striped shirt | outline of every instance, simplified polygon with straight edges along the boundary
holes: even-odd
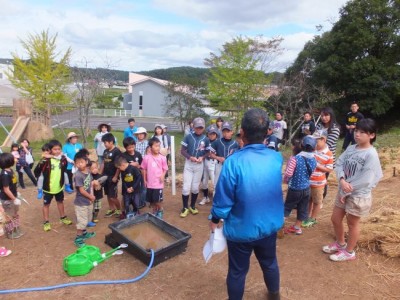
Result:
[[[333,155],[327,145],[322,151],[315,150],[314,155],[317,161],[317,167],[316,168],[312,174],[310,178],[310,186],[314,188],[318,187],[322,187],[325,186],[327,181],[325,172],[320,170],[318,167],[318,165],[321,165],[327,168],[332,169],[333,169]]]
[[[333,166],[335,169],[336,159],[336,152],[337,142],[339,138],[340,134],[340,129],[338,125],[337,124],[333,124],[332,128],[329,130],[328,131],[327,144],[332,153],[333,157]],[[316,130],[327,130],[322,123],[318,123]]]

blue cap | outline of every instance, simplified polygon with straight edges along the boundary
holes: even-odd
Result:
[[[302,146],[305,147],[308,145],[309,146],[313,149],[315,149],[317,141],[316,140],[316,139],[309,135],[307,136],[305,136],[302,140]]]
[[[213,133],[218,134],[218,130],[216,126],[215,125],[211,125],[207,128],[207,132],[209,133]]]

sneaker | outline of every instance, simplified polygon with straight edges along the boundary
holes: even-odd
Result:
[[[96,225],[96,223],[92,222],[88,222],[87,227],[95,227]]]
[[[96,236],[96,233],[94,232],[90,232],[86,231],[86,233],[82,235],[82,239],[85,240],[86,240],[95,236]]]
[[[163,219],[163,210],[158,210],[156,214],[156,217],[160,219]]]
[[[301,235],[302,233],[302,232],[301,228],[297,228],[293,225],[289,227],[286,227],[284,230],[285,235],[286,234],[295,233],[297,235]]]
[[[316,219],[310,218],[308,218],[308,219],[302,222],[301,226],[307,228],[314,226],[316,223],[317,225],[317,223]]]
[[[72,223],[72,221],[68,218],[65,216],[61,218],[60,217],[60,222],[63,224],[67,225],[71,225]]]
[[[94,223],[98,223],[100,221],[96,218],[95,218],[91,221]]]
[[[339,261],[344,261],[355,260],[356,258],[355,251],[354,251],[351,253],[350,253],[344,249],[340,249],[340,250],[336,252],[336,253],[329,256],[330,260],[338,262]]]
[[[189,207],[189,210],[191,214],[195,215],[199,213],[199,211],[194,207],[195,208]]]
[[[51,230],[51,224],[49,222],[45,222],[43,225],[43,228],[45,232],[46,232]]]
[[[10,239],[17,239],[23,236],[23,233],[19,230],[14,229],[14,231],[7,237]]]
[[[199,205],[205,205],[206,203],[210,203],[210,199],[208,197],[204,197],[199,203]]]
[[[85,243],[83,238],[79,237],[77,237],[76,239],[75,237],[74,244],[75,246],[79,248],[83,247],[84,245],[85,247]]]
[[[65,191],[70,194],[71,194],[75,191],[71,188],[71,185],[69,184],[65,184]]]
[[[189,209],[185,208],[183,208],[180,214],[180,217],[184,218],[188,216],[189,212]]]
[[[341,245],[336,241],[328,245],[322,247],[322,251],[328,254],[332,254],[337,252],[341,250],[343,250],[347,247],[347,243],[346,242],[343,246]]]
[[[114,215],[115,214],[115,210],[107,210],[105,216],[106,217],[110,217]]]
[[[122,211],[117,209],[114,211],[114,215],[116,218],[120,218],[122,214],[121,212]]]
[[[43,190],[42,189],[38,189],[37,199],[41,200],[43,197]]]

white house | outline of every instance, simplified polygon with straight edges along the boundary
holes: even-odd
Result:
[[[14,98],[18,98],[20,97],[20,93],[18,91],[11,83],[8,79],[6,73],[11,67],[12,70],[12,64],[6,60],[2,60],[0,63],[0,106],[12,106],[12,101]]]

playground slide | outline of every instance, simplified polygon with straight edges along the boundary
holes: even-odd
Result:
[[[30,118],[24,116],[20,116],[16,121],[3,143],[0,147],[2,151],[9,151],[9,150],[11,146],[14,141],[18,141],[21,137],[25,130],[28,125]]]

